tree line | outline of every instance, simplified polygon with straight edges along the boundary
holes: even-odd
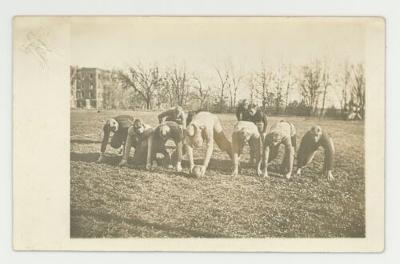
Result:
[[[209,73],[208,79],[191,71],[184,65],[175,65],[162,68],[157,64],[146,65],[140,64],[131,65],[124,69],[116,69],[112,70],[113,81],[107,84],[106,93],[104,99],[108,108],[141,109],[161,109],[179,105],[194,110],[200,109],[215,112],[233,112],[240,102],[239,98],[245,98],[250,102],[256,103],[269,114],[284,114],[310,116],[318,116],[341,117],[355,105],[364,119],[365,103],[365,78],[364,65],[360,63],[356,64],[344,63],[340,65],[331,65],[325,60],[315,60],[303,65],[282,64],[272,67],[260,62],[258,69],[246,72],[229,63],[213,68]]]

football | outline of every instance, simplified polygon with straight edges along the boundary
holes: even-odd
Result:
[[[198,165],[195,165],[192,170],[191,175],[195,177],[200,177],[202,172],[202,166]]]

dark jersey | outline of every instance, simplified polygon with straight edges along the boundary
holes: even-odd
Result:
[[[261,109],[257,109],[256,113],[253,116],[249,114],[249,111],[247,110],[243,112],[242,119],[244,121],[250,121],[256,124],[259,123],[263,123],[263,131],[261,132],[265,133],[267,130],[267,122],[268,124],[267,116]]]
[[[248,121],[246,120],[245,119],[245,115],[248,114],[248,109],[242,104],[240,104],[237,108],[236,112],[236,116],[238,121]]]
[[[170,130],[169,132],[169,136],[167,140],[170,139],[172,139],[175,143],[182,142],[184,137],[183,130],[181,126],[175,122],[171,121],[166,121],[165,124],[169,126]],[[160,135],[160,126],[159,126],[155,129],[154,133],[155,132],[154,134],[157,138],[157,140],[162,140],[159,135]]]
[[[129,127],[132,126],[134,118],[132,116],[126,115],[119,115],[121,116],[114,117],[118,124],[118,130],[114,132],[114,136],[112,136],[119,140],[116,141],[123,143],[126,139]],[[101,147],[101,151],[103,154],[109,141],[109,136],[112,131],[108,120],[104,126],[103,125],[103,130],[104,134],[102,143]]]
[[[309,130],[303,137],[299,148],[298,155],[298,167],[302,167],[306,165],[308,155],[310,155],[314,152],[320,147],[324,147],[324,156],[325,154],[324,166],[327,170],[331,170],[333,168],[334,158],[334,153],[335,151],[332,139],[327,133],[323,132],[317,143],[314,139],[314,134]]]

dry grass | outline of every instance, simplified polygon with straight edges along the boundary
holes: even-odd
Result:
[[[323,159],[322,151],[318,153],[313,163],[303,171],[303,176],[289,181],[280,177],[273,177],[266,179],[257,177],[254,170],[247,166],[248,152],[242,158],[242,168],[241,175],[234,178],[230,176],[231,164],[227,155],[216,149],[205,177],[197,179],[189,177],[185,168],[184,173],[178,174],[171,170],[161,167],[150,173],[141,168],[121,168],[117,166],[119,159],[116,151],[108,148],[109,155],[105,164],[95,164],[100,147],[100,132],[105,119],[125,112],[110,111],[98,113],[90,111],[72,111],[71,116],[71,237],[321,237],[365,237],[364,158],[364,123],[289,117],[285,119],[294,123],[298,132],[298,140],[312,124],[319,124],[330,133],[334,139],[337,153],[335,170],[336,182],[330,183],[320,176]],[[230,137],[235,119],[233,115],[220,115],[227,135]],[[143,118],[150,124],[155,125],[157,121],[156,114],[149,112],[135,112],[133,116]],[[279,121],[282,117],[270,117],[270,124]]]

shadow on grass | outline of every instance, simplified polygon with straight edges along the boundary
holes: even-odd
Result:
[[[207,171],[210,170],[225,174],[230,174],[232,171],[232,161],[230,160],[219,160],[211,158],[210,162],[208,166]],[[196,165],[202,165],[204,160],[205,159],[195,159],[194,161]],[[182,162],[182,166],[185,168],[189,168],[189,164],[188,160],[183,160]]]
[[[99,154],[97,153],[82,153],[70,152],[70,161],[79,161],[89,163],[96,163],[99,157]],[[102,164],[106,164],[116,166],[118,165],[121,159],[121,157],[119,156],[113,156],[107,155],[105,158],[104,162],[102,162]]]
[[[89,210],[79,209],[72,209],[71,214],[70,237],[73,238],[81,238],[88,237],[81,233],[85,232],[80,225],[76,223],[77,221],[72,219],[81,217],[79,216],[94,217],[98,221],[109,223],[126,223],[132,226],[141,227],[147,227],[151,229],[158,229],[158,230],[176,234],[177,237],[187,237],[210,238],[220,238],[225,236],[211,232],[208,232],[179,227],[172,226],[165,224],[154,223],[145,221],[136,217],[126,218],[105,213],[93,212]]]
[[[73,139],[69,141],[71,142],[70,143],[86,144],[97,144],[102,142],[98,140],[84,139]]]
[[[232,164],[230,160],[221,160],[211,159],[207,170],[212,170],[218,172],[226,174],[227,173],[231,173],[232,168]],[[96,163],[99,157],[99,153],[84,153],[70,152],[70,161],[80,161],[90,163]],[[103,164],[106,164],[116,166],[118,165],[121,159],[121,156],[113,155],[106,155]],[[128,165],[129,168],[140,169],[138,170],[144,169],[144,162],[139,164],[133,164],[130,158]],[[183,160],[182,165],[185,169],[189,168],[189,163],[187,160]],[[196,159],[194,164],[202,164],[203,159]]]

